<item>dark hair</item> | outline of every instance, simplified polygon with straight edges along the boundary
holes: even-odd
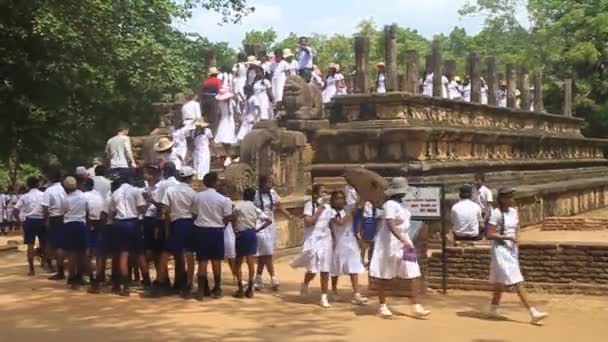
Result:
[[[26,179],[26,184],[28,189],[31,189],[38,188],[39,184],[39,178],[35,176],[31,176]]]
[[[105,176],[107,172],[107,167],[104,165],[97,165],[99,166],[95,167],[95,175],[98,176]]]
[[[231,73],[232,69],[231,67],[226,64],[224,64],[220,69],[221,72],[224,73]]]
[[[237,58],[238,62],[243,62],[247,60],[247,57],[245,53],[241,51],[237,54]]]
[[[475,173],[474,179],[476,180],[480,180],[484,182],[485,182],[485,174],[483,173],[477,173],[476,175]]]
[[[342,195],[340,196],[345,197],[345,195],[344,191],[340,190],[336,190],[331,193],[331,201],[333,201],[337,196]]]
[[[84,180],[83,185],[84,189],[88,191],[92,190],[94,187],[94,180],[90,178],[88,178]]]
[[[116,131],[119,132],[124,130],[128,130],[129,128],[129,127],[126,123],[122,122],[121,123],[120,122],[118,126],[117,124],[117,128]]]
[[[464,191],[461,190],[459,194],[460,199],[471,199],[472,197],[472,192],[468,192]]]
[[[312,185],[311,193],[316,196],[323,187],[323,184],[317,183],[316,183]]]
[[[208,188],[214,188],[217,184],[219,178],[217,173],[215,172],[211,172],[207,174],[206,174],[203,179],[203,184]]]
[[[111,183],[111,191],[114,192],[124,184],[128,183],[128,181],[127,179],[123,177],[119,177]]]
[[[171,162],[168,162],[164,164],[162,170],[163,176],[166,178],[175,177],[177,173],[177,170],[175,164]]]
[[[246,188],[243,192],[243,198],[246,202],[247,201],[253,202],[255,199],[256,190],[252,188]]]
[[[60,169],[57,167],[52,167],[47,170],[46,175],[49,181],[54,183],[56,182],[60,182],[62,174]]]
[[[402,201],[405,194],[396,194],[388,197],[388,200],[393,200],[399,202],[401,202]]]
[[[263,185],[267,184],[270,180],[270,176],[268,175],[260,175],[258,181],[259,186],[261,187]]]

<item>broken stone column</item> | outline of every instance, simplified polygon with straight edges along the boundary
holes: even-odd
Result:
[[[357,36],[354,41],[355,55],[356,71],[353,89],[354,93],[369,93],[369,79],[368,75],[369,55],[369,41],[368,37],[362,36]]]
[[[418,68],[417,63],[418,65],[418,54],[417,50],[407,50],[405,55],[406,69],[406,82],[405,86],[404,91],[414,94],[418,94],[419,89],[418,86]]]
[[[387,91],[396,91],[398,88],[397,59],[397,38],[398,24],[393,24],[384,27],[385,43],[385,47],[386,83]]]
[[[527,69],[524,65],[520,68],[519,83],[519,88],[521,95],[520,107],[524,110],[529,111],[531,106],[531,100],[530,87],[529,74]]]
[[[450,80],[451,80],[455,77],[456,71],[456,61],[452,59],[449,59],[444,62],[443,72],[446,77]]]
[[[487,78],[486,80],[488,88],[488,105],[495,106],[497,105],[497,100],[496,96],[498,88],[498,82],[496,68],[496,62],[494,56],[486,57],[487,71]]]
[[[516,108],[517,103],[516,94],[516,89],[517,85],[515,67],[513,64],[507,64],[506,68],[507,80],[507,108]]]
[[[440,43],[438,40],[434,40],[432,46],[432,56],[433,78],[433,97],[442,97],[443,93],[442,88],[443,88],[442,81],[443,72],[442,57],[442,52]]]
[[[543,94],[542,83],[542,71],[538,71],[533,74],[534,94],[534,111],[537,112],[544,112]]]
[[[406,78],[404,73],[398,73],[398,90],[401,91],[405,91],[406,85]]]
[[[217,67],[217,54],[215,49],[213,48],[209,48],[205,50],[205,71],[208,72],[208,70],[212,67]]]
[[[572,79],[568,79],[564,80],[564,93],[563,114],[566,116],[571,117],[573,116],[572,105],[573,107],[572,98]]]
[[[476,103],[481,103],[481,68],[479,56],[474,52],[469,53],[468,64],[469,68],[468,72],[470,77],[471,87],[471,102]]]

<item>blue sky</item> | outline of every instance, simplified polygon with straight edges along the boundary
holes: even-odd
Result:
[[[249,3],[256,7],[255,13],[244,19],[241,24],[226,24],[220,27],[220,15],[200,9],[195,10],[191,19],[187,22],[175,23],[178,28],[186,32],[196,32],[214,41],[228,41],[232,47],[239,47],[246,31],[273,28],[281,38],[293,31],[299,34],[305,34],[316,32],[330,35],[336,33],[348,34],[353,33],[358,22],[363,19],[371,17],[378,26],[395,22],[402,26],[418,30],[423,36],[430,37],[439,33],[449,33],[455,25],[463,27],[470,33],[475,33],[482,29],[483,18],[477,17],[461,18],[457,12],[468,0],[307,0],[274,0],[249,0]]]

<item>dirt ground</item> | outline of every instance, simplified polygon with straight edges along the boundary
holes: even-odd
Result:
[[[397,316],[392,319],[382,319],[375,315],[377,308],[377,299],[373,298],[368,306],[355,307],[346,302],[334,303],[331,309],[325,310],[316,305],[319,294],[316,280],[311,296],[304,298],[300,297],[298,291],[302,273],[288,266],[292,256],[288,255],[278,259],[278,274],[283,282],[278,293],[263,291],[253,299],[238,300],[229,296],[234,290],[231,279],[226,278],[224,287],[226,295],[223,299],[200,302],[183,300],[178,298],[142,299],[133,293],[128,299],[109,294],[91,295],[83,291],[68,291],[63,283],[49,282],[42,273],[32,278],[26,276],[25,255],[21,253],[4,253],[0,258],[0,341],[202,341],[445,341],[498,342],[553,341],[605,341],[608,334],[608,297],[533,295],[532,299],[539,307],[552,314],[543,327],[529,325],[527,312],[521,308],[514,294],[506,294],[503,309],[509,320],[495,321],[486,319],[479,311],[488,304],[489,293],[479,292],[451,292],[447,295],[431,293],[424,298],[424,304],[433,311],[429,320],[417,320],[407,316],[409,307],[405,298],[391,298],[389,304]],[[348,279],[341,280],[341,294],[345,299],[350,297]]]

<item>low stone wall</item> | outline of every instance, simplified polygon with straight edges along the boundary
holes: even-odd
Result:
[[[608,229],[608,219],[585,218],[579,217],[546,217],[540,230],[547,231],[562,231],[566,230],[571,231],[586,231],[603,230]]]
[[[528,288],[537,291],[541,290],[553,293],[578,293],[594,295],[608,295],[608,244],[560,243],[525,243],[520,245],[519,252],[520,265]],[[490,255],[489,246],[477,246],[473,247],[447,247],[448,289],[490,290],[491,286],[487,281],[489,277]],[[430,287],[435,288],[441,288],[442,271],[441,252],[434,252],[429,259],[427,280]]]

